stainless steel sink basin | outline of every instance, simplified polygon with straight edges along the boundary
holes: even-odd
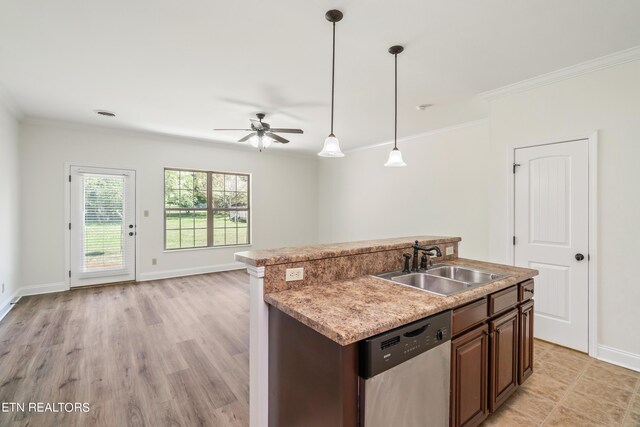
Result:
[[[487,284],[505,277],[505,275],[477,270],[458,266],[444,265],[436,265],[433,268],[423,272],[405,273],[399,271],[380,274],[376,276],[400,284],[412,287],[440,295],[447,296],[477,287]]]
[[[471,284],[486,284],[504,277],[503,275],[465,268],[457,266],[444,265],[444,266],[435,267],[425,272],[426,275],[437,276],[455,280]]]

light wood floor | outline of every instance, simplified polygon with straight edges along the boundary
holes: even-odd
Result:
[[[0,324],[0,402],[90,402],[90,413],[51,414],[0,413],[0,426],[248,426],[249,368],[248,276],[244,270],[127,285],[120,285],[23,298]],[[620,426],[640,426],[640,374],[593,359],[583,354],[536,340],[534,374],[499,411],[487,420],[486,426]]]
[[[0,402],[89,402],[89,413],[0,413],[0,426],[239,426],[248,426],[249,366],[248,274],[238,271],[140,283],[132,285],[119,285],[22,298],[19,303],[0,323]]]

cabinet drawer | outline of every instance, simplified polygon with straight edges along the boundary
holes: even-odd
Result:
[[[519,300],[520,302],[524,302],[529,300],[533,298],[534,294],[534,281],[532,280],[528,280],[518,285],[519,289]]]
[[[488,310],[489,308],[488,314],[490,317],[518,304],[518,289],[516,285],[493,294],[488,296]]]
[[[486,297],[459,308],[453,310],[452,317],[452,335],[454,336],[470,328],[483,322],[487,316],[487,302]]]

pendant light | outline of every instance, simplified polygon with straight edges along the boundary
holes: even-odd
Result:
[[[336,22],[339,22],[343,17],[343,13],[338,10],[329,10],[325,15],[326,19],[333,24],[333,34],[332,57],[332,72],[331,117],[331,131],[328,137],[325,139],[322,151],[318,153],[319,156],[324,157],[344,157],[344,153],[341,151],[338,138],[333,134],[334,112],[334,98],[335,76],[335,30]]]
[[[397,78],[397,55],[405,49],[401,46],[397,45],[389,48],[388,52],[394,55],[395,67],[395,104],[394,127],[394,149],[390,152],[388,160],[384,165],[386,167],[404,167],[408,165],[403,161],[401,152],[397,147]]]

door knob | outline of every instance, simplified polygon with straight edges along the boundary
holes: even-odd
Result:
[[[133,224],[131,224],[128,226],[130,229],[134,227]]]
[[[133,232],[129,232],[129,236],[133,236],[135,234]]]
[[[575,259],[578,261],[580,261],[584,260],[584,255],[580,253],[578,253],[575,255]]]

